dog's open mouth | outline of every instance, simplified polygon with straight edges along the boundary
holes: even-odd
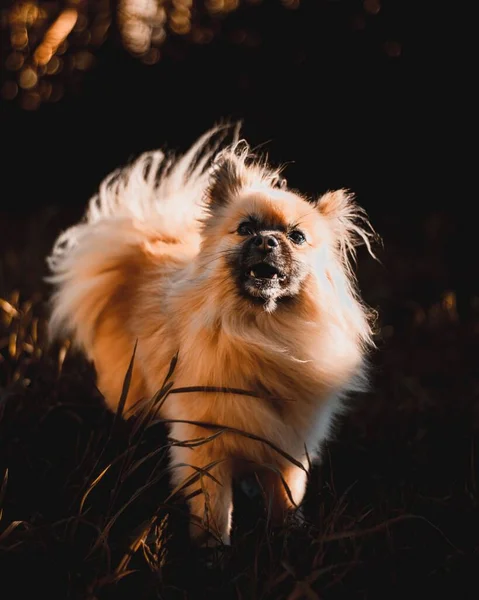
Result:
[[[246,276],[251,279],[269,281],[277,280],[282,282],[285,278],[285,274],[278,269],[278,268],[266,263],[258,263],[251,266],[246,273]]]

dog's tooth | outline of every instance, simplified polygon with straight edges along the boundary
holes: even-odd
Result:
[[[252,277],[256,277],[255,273],[252,269],[250,272],[250,276]]]
[[[277,279],[278,277],[279,276],[275,273],[274,275],[273,273],[272,279]]]

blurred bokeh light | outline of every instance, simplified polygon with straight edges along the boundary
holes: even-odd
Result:
[[[72,83],[77,86],[86,72],[95,66],[95,54],[109,36],[116,38],[126,51],[147,65],[153,65],[162,59],[161,47],[171,36],[182,37],[190,44],[208,44],[217,36],[222,34],[222,24],[230,13],[239,10],[253,10],[267,0],[11,0],[1,12],[2,47],[3,60],[1,90],[1,99],[18,102],[27,110],[35,109],[43,102],[58,101],[59,93],[52,94],[51,89],[66,91]],[[364,29],[367,20],[376,17],[382,10],[381,0],[335,0],[345,3],[351,12],[351,30]],[[252,48],[258,47],[261,42],[253,27],[247,28],[241,27],[228,33],[230,43]],[[395,40],[383,40],[382,51],[389,59],[401,56],[401,44]],[[286,11],[295,11],[305,2],[319,2],[327,0],[270,0]]]

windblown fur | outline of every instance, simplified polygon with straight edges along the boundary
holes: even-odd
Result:
[[[344,190],[330,192],[313,202],[287,189],[278,171],[252,156],[246,143],[237,140],[220,150],[230,129],[221,126],[204,134],[183,157],[176,159],[159,151],[143,154],[133,163],[107,177],[91,200],[84,220],[59,236],[48,260],[54,290],[50,328],[52,338],[69,336],[95,364],[99,386],[111,410],[115,410],[136,341],[137,350],[126,408],[133,410],[160,389],[174,355],[179,354],[174,376],[175,387],[210,386],[249,390],[252,396],[220,392],[170,395],[161,408],[161,417],[174,420],[170,437],[180,442],[207,436],[205,428],[180,421],[202,421],[239,429],[272,442],[305,466],[302,470],[263,442],[228,432],[207,443],[190,448],[174,444],[171,449],[173,484],[179,484],[196,471],[217,460],[210,477],[202,477],[203,494],[190,496],[193,538],[202,539],[205,528],[227,543],[231,524],[233,478],[253,470],[259,475],[275,520],[301,501],[305,490],[309,457],[315,459],[346,394],[366,386],[365,354],[372,344],[370,316],[360,300],[350,262],[357,243],[369,243],[371,231],[365,214]]]

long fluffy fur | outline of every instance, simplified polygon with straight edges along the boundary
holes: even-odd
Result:
[[[73,334],[74,341],[87,351],[93,334],[93,328],[108,299],[107,289],[111,292],[115,277],[112,266],[118,264],[120,271],[123,253],[130,253],[131,247],[152,239],[162,238],[167,241],[177,237],[194,236],[198,231],[198,222],[204,211],[203,196],[209,181],[212,158],[229,131],[225,125],[208,131],[200,137],[187,153],[178,159],[159,150],[144,153],[131,164],[110,174],[101,184],[98,194],[91,199],[82,223],[71,227],[59,236],[47,261],[52,274],[48,279],[59,290],[53,298],[49,329],[51,338]]]
[[[347,392],[364,389],[367,381],[365,355],[371,344],[371,317],[360,299],[351,265],[355,247],[360,241],[368,246],[372,233],[365,214],[345,191],[330,192],[307,206],[303,198],[285,190],[278,171],[251,156],[246,142],[238,142],[236,130],[232,145],[219,149],[230,129],[218,126],[205,134],[178,160],[159,151],[143,154],[131,165],[108,176],[90,202],[85,219],[59,236],[48,260],[54,290],[50,328],[51,338],[70,336],[95,364],[99,385],[109,406],[114,410],[120,397],[121,386],[136,340],[139,344],[127,404],[131,408],[142,398],[151,398],[162,383],[173,355],[180,353],[174,376],[176,386],[219,386],[252,390],[252,396],[218,393],[177,394],[170,396],[161,409],[161,417],[174,420],[170,436],[180,442],[205,436],[206,429],[183,421],[205,421],[240,429],[271,441],[305,466],[301,470],[263,443],[230,433],[193,449],[173,445],[171,452],[173,483],[179,483],[198,469],[220,458],[212,473],[221,486],[208,477],[203,478],[203,495],[191,497],[192,536],[199,539],[206,514],[210,518],[206,528],[228,542],[231,519],[231,479],[249,469],[251,463],[274,466],[273,470],[258,468],[276,519],[301,500],[305,489],[308,460],[316,457]],[[243,197],[255,203],[264,201],[265,210],[278,211],[302,208],[304,217],[324,238],[306,259],[311,273],[293,305],[284,307],[271,303],[268,309],[253,308],[237,294],[223,260],[232,249],[226,225],[235,217],[234,202]]]

